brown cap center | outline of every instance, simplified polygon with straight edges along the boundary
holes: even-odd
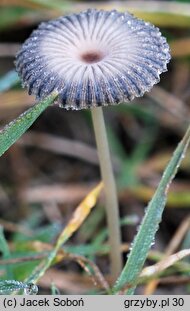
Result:
[[[101,61],[104,57],[103,53],[99,51],[88,51],[90,52],[86,52],[81,55],[80,58],[82,61],[88,64],[95,63]]]

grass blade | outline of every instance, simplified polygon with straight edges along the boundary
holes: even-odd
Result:
[[[99,195],[103,187],[103,183],[101,182],[91,191],[79,205],[76,209],[73,215],[73,216],[58,238],[54,248],[53,249],[49,254],[49,255],[45,261],[41,263],[36,268],[34,271],[26,281],[28,283],[34,283],[34,284],[43,276],[46,271],[51,265],[57,254],[59,250],[62,246],[73,234],[82,224],[92,209],[95,205]]]
[[[36,285],[32,284],[28,284],[15,280],[5,280],[1,281],[0,279],[0,295],[5,295],[12,294],[21,290],[24,291],[25,294],[37,294],[38,290],[38,288]]]
[[[113,290],[115,294],[125,286],[129,288],[126,291],[127,294],[133,294],[135,288],[135,284],[148,254],[149,249],[154,241],[155,235],[162,217],[162,214],[166,203],[168,190],[171,182],[174,177],[183,158],[187,148],[190,141],[190,126],[189,126],[182,140],[177,147],[167,167],[166,168],[158,187],[152,199],[148,205],[145,215],[142,221],[138,232],[133,242],[131,251],[128,258],[127,262],[122,272],[114,286]]]
[[[57,96],[57,93],[53,93],[53,94],[44,100],[36,104],[31,108],[30,108],[18,117],[18,118],[11,122],[0,131],[0,156],[11,147],[11,145],[19,139],[33,123],[37,118],[49,105],[53,103]]]

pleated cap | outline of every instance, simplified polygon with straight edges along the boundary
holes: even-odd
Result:
[[[112,105],[133,100],[135,97],[139,97],[151,89],[153,85],[159,82],[161,73],[167,70],[167,64],[170,59],[169,47],[165,39],[161,34],[159,29],[148,23],[136,18],[127,12],[125,13],[120,13],[116,11],[105,11],[92,9],[80,13],[67,16],[63,16],[55,20],[43,23],[38,27],[24,43],[16,58],[16,69],[22,81],[23,86],[27,87],[29,94],[34,94],[40,100],[46,97],[54,90],[58,91],[59,95],[58,104],[67,109],[82,109],[100,106]]]

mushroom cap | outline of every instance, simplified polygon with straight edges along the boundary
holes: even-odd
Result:
[[[58,105],[67,109],[77,109],[75,110],[100,106],[112,105],[133,100],[136,97],[142,96],[145,92],[150,90],[152,86],[160,81],[160,74],[167,70],[167,64],[170,59],[169,47],[165,39],[161,34],[158,28],[149,23],[136,18],[127,12],[123,13],[115,11],[107,11],[91,9],[77,14],[72,14],[68,16],[62,16],[57,19],[48,22],[42,23],[39,26],[24,43],[16,58],[16,69],[22,81],[23,86],[27,87],[29,94],[35,94],[36,98],[41,100],[55,90],[59,92]]]

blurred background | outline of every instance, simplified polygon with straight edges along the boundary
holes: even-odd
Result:
[[[161,75],[161,82],[143,97],[130,103],[104,109],[113,163],[117,182],[122,223],[123,255],[125,260],[129,245],[135,235],[138,224],[144,213],[144,209],[155,191],[163,171],[177,144],[183,136],[190,120],[190,1],[89,1],[39,0],[0,0],[0,126],[2,127],[35,103],[34,97],[27,95],[27,91],[22,88],[14,68],[15,54],[23,43],[40,22],[73,12],[77,12],[93,7],[98,9],[128,11],[139,17],[160,27],[162,34],[166,36],[171,48],[172,59],[168,67],[168,72]],[[3,228],[9,249],[7,258],[0,247],[2,255],[0,261],[0,279],[8,278],[5,268],[12,257],[19,259],[11,267],[12,278],[23,281],[39,262],[34,257],[48,245],[54,242],[58,234],[67,223],[77,205],[101,179],[90,113],[86,111],[67,111],[53,105],[45,111],[30,129],[0,160],[0,224]],[[154,264],[167,253],[171,254],[185,248],[190,248],[190,150],[181,166],[178,174],[171,186],[167,204],[156,240],[146,264]],[[107,239],[102,238],[106,225],[102,197],[86,221],[64,248],[70,253],[84,256],[96,264],[109,280]],[[67,259],[50,268],[39,282],[41,294],[51,292],[53,283],[61,293],[79,294],[97,292],[98,288],[89,274],[84,271],[73,258]],[[185,259],[161,273],[158,283],[146,282],[139,287],[138,293],[173,294],[190,294],[190,259]],[[25,256],[31,256],[31,261],[25,260]]]

